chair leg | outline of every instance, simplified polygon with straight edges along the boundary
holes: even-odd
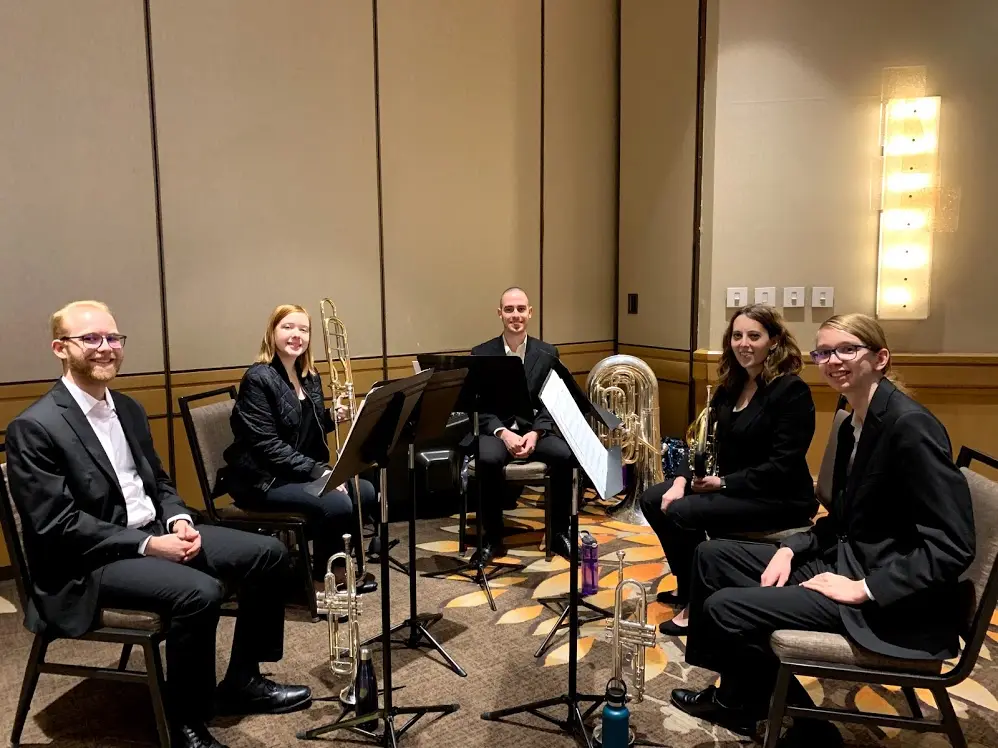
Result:
[[[469,476],[468,484],[462,496],[459,523],[459,554],[462,555],[466,552],[467,546],[467,525],[468,503],[468,495],[471,491],[472,483],[475,479],[473,476]]]
[[[781,664],[777,675],[767,722],[764,748],[776,748],[781,732],[783,719],[786,713],[787,697],[790,682],[790,678],[794,677],[789,667]]]
[[[917,719],[922,719],[923,715],[914,690],[911,686],[904,686],[902,690],[906,698],[908,705],[913,717]]]
[[[166,714],[166,707],[163,690],[164,676],[158,641],[150,640],[143,644],[146,667],[148,685],[161,748],[171,748],[171,739],[169,725]]]
[[[553,534],[551,510],[550,482],[550,478],[546,477],[543,482],[544,492],[544,513],[545,535],[545,561],[551,561],[553,557]]]
[[[117,669],[120,671],[126,671],[133,644],[127,643],[122,646],[122,650]]]
[[[966,740],[947,691],[942,687],[935,687],[931,690],[940,713],[943,728],[950,741],[953,748],[967,748]]]
[[[39,677],[39,665],[43,664],[49,641],[37,633],[34,638],[22,682],[21,690],[12,728],[10,741],[12,748],[17,748]]]
[[[316,596],[313,584],[311,568],[311,559],[304,525],[294,531],[295,543],[298,547],[299,562],[302,569],[301,573],[305,589],[305,603],[314,622],[319,619]]]

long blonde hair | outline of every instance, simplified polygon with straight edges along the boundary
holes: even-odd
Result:
[[[270,316],[256,361],[260,363],[271,363],[276,353],[276,328],[284,318],[293,313],[302,313],[309,319],[309,346],[298,356],[297,363],[302,375],[311,374],[318,375],[311,349],[311,333],[312,323],[310,315],[303,306],[292,304],[284,304],[276,306]]]
[[[746,370],[739,364],[731,347],[731,338],[735,321],[741,316],[746,316],[764,327],[774,346],[764,363],[761,375],[764,383],[768,384],[782,374],[799,374],[803,367],[802,354],[796,341],[788,329],[780,312],[773,307],[761,304],[753,304],[739,309],[732,316],[723,336],[721,358],[718,365],[718,385],[736,397],[748,378]]]
[[[833,316],[820,325],[819,329],[831,328],[856,337],[874,353],[885,350],[889,353],[887,363],[881,374],[903,392],[910,394],[908,389],[899,378],[896,372],[892,368],[892,358],[885,332],[878,322],[870,316],[860,313],[847,313]]]

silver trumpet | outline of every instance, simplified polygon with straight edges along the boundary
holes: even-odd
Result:
[[[630,654],[630,671],[633,681],[634,702],[642,702],[645,684],[645,648],[655,646],[657,639],[657,627],[647,623],[647,602],[645,587],[635,580],[624,579],[624,550],[618,550],[618,583],[616,587],[613,619],[608,623],[606,637],[612,642],[613,654],[613,678],[625,683],[623,676],[625,654]],[[633,619],[624,620],[622,612],[624,589],[631,585],[637,592],[637,605]]]
[[[332,672],[341,675],[349,674],[351,683],[340,692],[340,699],[344,704],[356,705],[355,682],[358,667],[360,650],[359,616],[361,612],[361,604],[356,591],[356,563],[350,553],[351,535],[343,534],[344,550],[331,556],[327,562],[327,571],[324,578],[324,592],[317,593],[317,608],[327,613],[329,641],[329,665]],[[345,562],[345,587],[339,590],[333,570],[334,564],[341,559]],[[346,616],[345,631],[341,631],[340,618]]]

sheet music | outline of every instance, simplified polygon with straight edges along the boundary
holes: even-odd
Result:
[[[616,495],[622,488],[622,475],[619,466],[619,458],[612,461],[610,452],[601,442],[582,413],[567,387],[560,377],[553,370],[548,376],[541,390],[540,398],[554,419],[559,429],[581,466],[592,481],[600,497],[604,499]]]
[[[422,369],[418,361],[419,360],[415,360],[411,361],[413,369],[415,375],[421,373]]]
[[[320,496],[325,491],[326,485],[332,473],[332,469],[326,469],[319,478],[312,482],[308,483],[303,486],[303,490],[314,496]]]

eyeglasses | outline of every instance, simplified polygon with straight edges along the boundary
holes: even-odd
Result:
[[[847,344],[832,348],[817,349],[810,352],[810,356],[814,363],[819,364],[826,363],[834,352],[840,362],[855,360],[861,349],[873,350],[869,346],[856,344]]]
[[[70,340],[79,341],[84,349],[91,350],[95,350],[100,348],[105,340],[109,348],[117,350],[123,348],[126,340],[128,336],[117,334],[112,334],[104,335],[93,333],[77,336],[66,336],[59,338],[59,340],[66,341]]]

